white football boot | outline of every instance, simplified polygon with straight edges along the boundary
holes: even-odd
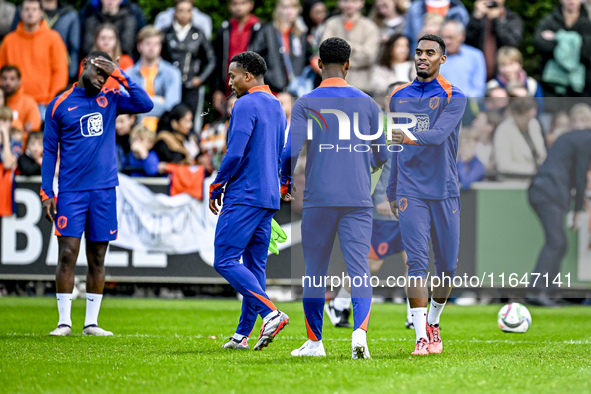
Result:
[[[299,348],[292,351],[290,355],[297,357],[302,356],[325,357],[326,355],[324,347],[322,341],[316,341],[308,340]]]
[[[352,337],[352,359],[371,359],[368,348],[366,335],[366,331],[360,328],[358,328],[353,332]]]
[[[89,325],[83,329],[83,335],[92,336],[113,336],[113,332],[107,331],[101,328],[96,325]]]
[[[49,333],[50,336],[70,336],[72,331],[70,326],[64,325],[60,325],[62,326],[58,326],[56,329]]]

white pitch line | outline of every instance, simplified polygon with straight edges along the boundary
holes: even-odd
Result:
[[[473,338],[471,339],[457,339],[445,340],[446,343],[485,343],[492,344],[496,343],[517,344],[560,344],[583,345],[591,345],[591,340],[565,340],[561,341],[545,340],[541,341],[529,340],[513,340],[509,339],[487,340]],[[228,335],[217,335],[216,338],[210,338],[210,336],[198,335],[180,335],[176,334],[170,335],[144,334],[115,334],[114,337],[125,338],[144,338],[165,339],[170,338],[181,339],[220,339],[225,340]],[[413,338],[368,338],[368,342],[414,342],[414,335]],[[20,337],[48,337],[50,335],[34,333],[7,333],[2,335]],[[323,342],[349,342],[351,338],[323,338]],[[306,340],[305,336],[280,336],[279,339],[292,340]],[[87,337],[80,334],[73,334],[72,337]],[[251,341],[256,338],[250,338]]]

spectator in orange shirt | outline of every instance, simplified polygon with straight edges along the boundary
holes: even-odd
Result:
[[[120,69],[125,70],[133,66],[134,62],[130,56],[122,53],[117,27],[111,23],[103,23],[97,27],[94,42],[93,50],[98,50],[103,51],[108,54],[116,61],[119,59],[118,64]],[[108,78],[103,88],[106,89],[119,89],[119,82],[114,78]],[[79,77],[82,72],[82,66],[83,58],[79,68]]]
[[[39,106],[39,111],[43,120],[46,107],[57,94],[66,87],[68,80],[68,56],[66,47],[59,33],[50,29],[43,17],[40,0],[24,0],[20,11],[21,21],[15,31],[8,34],[4,39],[0,48],[0,67],[9,64],[16,66],[21,71],[23,82],[23,91],[33,97]]]
[[[6,104],[13,112],[13,126],[22,129],[27,133],[40,130],[41,126],[41,118],[37,104],[32,97],[24,93],[21,87],[21,73],[17,67],[10,65],[5,65],[0,70],[0,85],[6,97]]]

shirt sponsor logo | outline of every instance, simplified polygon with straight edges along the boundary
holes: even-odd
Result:
[[[94,137],[99,136],[103,134],[103,119],[101,113],[95,112],[81,117],[80,122],[81,134],[85,137]]]

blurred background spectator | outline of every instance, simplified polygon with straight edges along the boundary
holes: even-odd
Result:
[[[130,68],[135,64],[131,56],[122,53],[119,38],[117,27],[111,23],[103,23],[97,27],[92,50],[100,50],[110,55],[115,62],[118,57],[119,59],[119,66],[123,71]],[[107,89],[119,89],[119,82],[114,78],[108,78],[104,86]],[[79,66],[79,74],[82,74],[82,61]]]
[[[135,50],[135,39],[140,29],[146,25],[146,17],[139,6],[130,0],[88,0],[84,5],[80,11],[80,25],[82,28],[82,57],[86,56],[92,47],[94,34],[97,26],[103,23],[108,22],[114,24],[119,32],[119,40],[121,43],[121,50],[128,55],[132,56]],[[88,23],[89,18],[93,22]]]
[[[65,88],[68,82],[68,54],[63,41],[57,32],[49,28],[47,23],[43,18],[43,13],[40,0],[25,0],[22,5],[20,13],[21,21],[15,31],[10,33],[4,38],[0,47],[0,67],[9,64],[16,66],[21,71],[23,92],[33,97],[39,106],[39,111],[43,121],[46,107],[58,93]]]
[[[202,126],[202,119],[201,115],[204,106],[205,84],[213,72],[216,64],[215,54],[212,46],[205,34],[200,28],[192,23],[192,18],[194,6],[192,0],[178,0],[175,5],[172,25],[163,31],[164,35],[162,58],[171,63],[181,71],[182,91],[182,102],[193,110],[195,123],[194,128],[200,131]]]
[[[325,27],[324,23],[328,15],[328,11],[325,3],[321,0],[305,0],[303,5],[302,16],[307,28],[307,40],[311,53],[316,53],[320,44],[320,41]]]
[[[69,79],[72,83],[78,80],[78,73],[79,54],[81,42],[81,28],[78,13],[73,6],[54,0],[42,0],[41,2],[44,13],[44,18],[50,28],[58,32],[66,46],[69,57],[68,61],[69,65]],[[17,12],[12,23],[12,30],[16,29],[20,20],[20,12]]]
[[[155,145],[153,149],[157,154],[161,162],[177,164],[185,164],[190,165],[194,163],[195,158],[199,152],[199,147],[195,136],[192,132],[193,128],[193,113],[185,104],[177,104],[172,109],[161,117],[158,127],[158,132]]]
[[[331,37],[339,37],[344,39],[351,45],[350,68],[346,78],[348,83],[353,86],[370,94],[371,87],[368,82],[371,81],[371,76],[372,70],[378,55],[380,45],[379,36],[379,30],[373,21],[361,14],[365,3],[363,0],[339,0],[338,4],[341,14],[329,18],[326,23],[326,28],[321,41]]]
[[[25,176],[41,176],[41,168],[43,153],[43,133],[38,131],[29,133],[24,149],[24,153],[18,159],[18,174]]]
[[[265,75],[265,82],[273,92],[281,92],[286,90],[291,82],[297,83],[296,78],[300,76],[308,63],[309,55],[303,21],[299,20],[301,11],[301,7],[298,0],[278,0],[273,15],[273,20],[263,26],[254,44],[253,50],[260,54],[265,59],[267,66],[267,71]]]
[[[191,22],[193,26],[197,27],[203,31],[208,40],[211,40],[212,36],[212,20],[210,16],[202,12],[192,3],[193,7],[191,11]],[[154,27],[159,30],[164,31],[171,27],[173,23],[176,5],[180,0],[175,0],[175,7],[170,7],[156,15],[154,22]]]
[[[14,171],[17,166],[17,161],[22,151],[22,145],[15,141],[11,136],[12,112],[8,107],[0,107],[0,217],[12,215],[15,210],[15,205],[13,199],[13,183]]]
[[[369,14],[369,18],[377,25],[380,31],[380,42],[385,43],[393,34],[401,34],[404,25],[407,8],[407,0],[375,0],[373,7]]]
[[[163,37],[162,33],[151,25],[147,25],[138,32],[138,49],[140,54],[140,58],[134,66],[126,71],[129,76],[138,84],[144,88],[154,103],[153,109],[148,113],[139,117],[142,123],[151,130],[155,131],[158,123],[158,118],[166,111],[170,110],[177,104],[181,102],[182,91],[181,74],[179,69],[161,58],[162,44]]]
[[[578,130],[591,130],[591,108],[588,104],[582,103],[578,103],[573,106],[570,111],[570,118],[571,130],[575,131]]]
[[[495,64],[497,60],[497,50],[504,46],[513,47],[517,47],[521,44],[523,36],[523,22],[520,16],[508,9],[505,5],[505,0],[476,0],[474,3],[474,9],[466,29],[466,43],[469,45],[479,49],[483,52],[485,58],[487,77],[487,81],[495,76]]]
[[[411,54],[415,51],[418,39],[423,28],[423,21],[426,13],[432,13],[439,14],[447,20],[457,20],[465,26],[469,23],[469,14],[463,3],[459,0],[414,0],[411,4],[406,16],[406,21],[404,26],[403,33],[409,38],[410,42]]]
[[[33,97],[26,94],[21,87],[21,73],[17,67],[10,65],[5,65],[0,70],[0,85],[5,97],[5,105],[9,107],[13,112],[13,126],[23,130],[27,133],[40,130],[41,126],[41,118],[38,106]]]
[[[474,118],[471,124],[472,131],[477,139],[475,146],[475,155],[483,165],[487,173],[492,173],[495,169],[495,164],[493,150],[493,138],[496,127],[500,124],[503,119],[501,114],[495,111],[482,111]]]
[[[480,98],[484,96],[486,85],[486,70],[484,57],[482,52],[478,49],[465,44],[465,27],[459,20],[449,20],[444,23],[440,34],[446,45],[447,58],[445,63],[441,67],[441,73],[452,85],[461,89],[468,98]]]
[[[157,153],[152,150],[156,137],[156,133],[148,129],[142,125],[135,125],[131,131],[130,136],[130,151],[127,156],[124,166],[124,172],[128,172],[130,176],[134,177],[157,176],[159,160]]]
[[[557,111],[552,117],[550,127],[545,137],[547,147],[550,148],[556,140],[561,135],[571,130],[571,122],[568,113],[564,111]]]
[[[225,102],[227,97],[232,93],[228,83],[228,67],[233,56],[244,51],[253,49],[253,44],[262,25],[258,17],[252,14],[254,4],[254,0],[230,0],[229,5],[231,16],[229,20],[223,22],[218,30],[214,43],[214,48],[217,61],[215,74],[213,80],[213,104],[216,110],[222,115],[225,111]]]
[[[511,83],[517,83],[525,89],[526,96],[535,97],[537,102],[539,112],[543,111],[544,105],[542,86],[532,77],[528,76],[523,67],[523,58],[521,53],[517,48],[511,47],[501,47],[497,53],[497,73],[494,79],[491,79],[486,86],[488,90],[499,86],[505,88]]]
[[[549,96],[581,96],[585,90],[585,85],[590,86],[591,70],[591,22],[586,10],[582,5],[582,0],[562,0],[552,13],[543,18],[536,29],[535,38],[536,48],[542,55],[544,71],[542,75],[543,86]]]
[[[120,172],[124,165],[127,156],[130,152],[130,132],[137,122],[137,116],[134,114],[119,114],[116,119],[116,147],[117,167]]]
[[[226,148],[228,137],[227,133],[233,106],[237,99],[235,95],[231,95],[227,100],[224,114],[221,117],[210,124],[205,125],[200,136],[200,143],[201,149],[209,155],[213,169],[218,170],[226,150]]]
[[[510,105],[510,115],[496,128],[493,140],[493,149],[497,171],[502,174],[508,179],[517,179],[534,175],[546,157],[546,150],[541,126],[536,117],[537,105],[534,99],[529,97],[511,99]]]
[[[459,138],[457,168],[460,185],[461,189],[469,189],[473,183],[483,179],[486,171],[483,164],[476,155],[476,147],[478,139],[477,133],[476,133],[470,128],[462,128]]]
[[[101,8],[99,12],[94,13],[87,18],[84,23],[84,36],[82,45],[82,49],[84,56],[91,51],[95,43],[96,32],[99,25],[106,23],[110,23],[116,26],[119,33],[119,40],[122,52],[128,55],[133,55],[136,37],[138,31],[137,22],[130,5],[121,3],[121,0],[101,0]]]
[[[16,6],[12,3],[6,0],[0,0],[0,40],[2,40],[7,33],[13,30],[12,25],[13,20],[16,13]]]
[[[419,39],[422,35],[431,34],[440,35],[441,29],[445,21],[445,17],[439,14],[433,12],[429,12],[424,14],[423,21],[423,25],[418,35]],[[412,52],[414,55],[414,50]]]
[[[414,62],[411,58],[409,47],[409,41],[407,37],[401,34],[394,34],[388,40],[383,47],[380,54],[377,65],[374,69],[371,80],[373,95],[379,98],[388,92],[384,91],[386,87],[396,82],[408,82],[414,79],[416,75],[416,71]]]

